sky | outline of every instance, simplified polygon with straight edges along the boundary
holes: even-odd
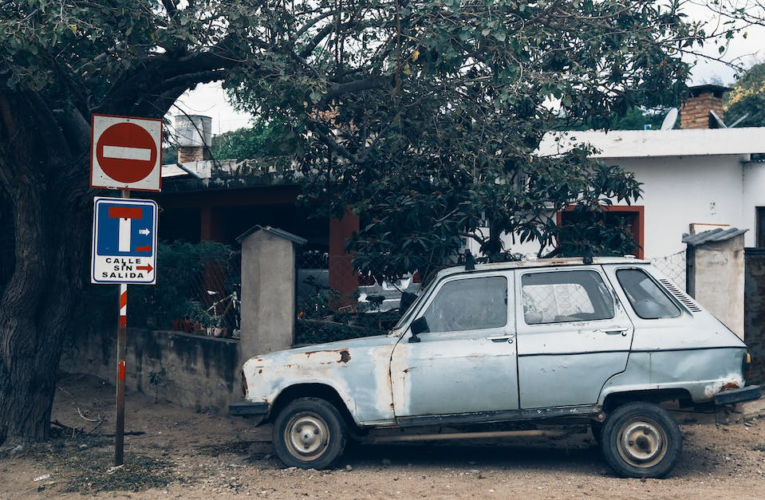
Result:
[[[250,115],[236,110],[228,101],[220,82],[197,86],[195,90],[186,92],[176,103],[177,108],[173,108],[168,115],[172,116],[180,113],[179,108],[189,114],[199,114],[212,117],[213,136],[229,131],[248,126],[250,121]],[[746,67],[765,60],[765,26],[747,27],[747,38],[739,36],[731,41],[723,57],[728,61],[736,61]],[[735,80],[735,70],[721,62],[707,60],[703,58],[696,58],[696,64],[692,71],[691,85],[714,83],[732,84]],[[690,19],[707,22],[708,31],[718,25],[719,20],[703,6],[698,4],[702,0],[690,0],[685,7]],[[717,45],[709,44],[700,51],[709,56],[715,57],[719,56]]]

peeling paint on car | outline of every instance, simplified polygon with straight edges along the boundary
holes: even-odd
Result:
[[[718,393],[745,387],[742,369],[746,346],[719,321],[703,309],[691,311],[672,294],[667,294],[683,313],[673,318],[646,320],[637,316],[614,274],[620,269],[639,267],[658,281],[666,278],[648,263],[632,259],[597,259],[587,267],[575,259],[479,265],[470,273],[459,267],[441,272],[413,307],[415,311],[390,334],[293,349],[250,358],[242,368],[247,401],[268,403],[271,407],[285,389],[305,384],[322,384],[336,391],[359,426],[382,427],[418,425],[421,421],[497,422],[524,419],[598,415],[603,421],[602,407],[609,396],[637,391],[684,390],[693,403],[710,403]],[[525,273],[566,271],[584,269],[597,272],[614,301],[613,317],[606,320],[564,322],[526,325],[522,313],[520,276]],[[420,316],[445,282],[483,276],[505,276],[508,281],[508,324],[494,329],[420,334],[420,342],[410,343],[409,325]]]

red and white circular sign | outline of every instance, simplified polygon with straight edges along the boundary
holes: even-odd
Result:
[[[123,189],[151,191],[161,191],[161,156],[162,120],[98,115],[93,115],[93,136],[91,166],[91,187],[100,188]]]

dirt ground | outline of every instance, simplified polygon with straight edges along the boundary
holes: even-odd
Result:
[[[88,436],[65,429],[51,442],[24,448],[0,459],[0,498],[80,498],[84,495],[105,498],[224,498],[243,496],[266,498],[327,498],[350,499],[383,498],[608,498],[764,498],[765,493],[765,419],[754,416],[726,424],[726,418],[677,413],[686,440],[682,463],[667,480],[626,480],[614,476],[587,435],[577,435],[564,440],[508,441],[476,445],[362,445],[348,451],[337,469],[329,471],[286,470],[271,453],[270,427],[254,428],[245,420],[194,412],[135,393],[128,393],[126,429],[140,434],[126,437],[126,467],[109,471],[112,454],[112,438],[95,436],[113,432],[113,387],[98,379],[73,375],[60,381],[52,417],[62,425],[92,431]]]

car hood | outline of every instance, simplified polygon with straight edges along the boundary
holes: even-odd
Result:
[[[337,357],[339,362],[346,362],[352,351],[365,352],[383,346],[392,346],[399,340],[399,336],[379,335],[306,346],[254,356],[245,363],[251,366],[272,366],[282,364],[289,364],[295,361],[295,355],[301,355],[301,359],[310,360],[313,354],[317,358],[331,356]]]

